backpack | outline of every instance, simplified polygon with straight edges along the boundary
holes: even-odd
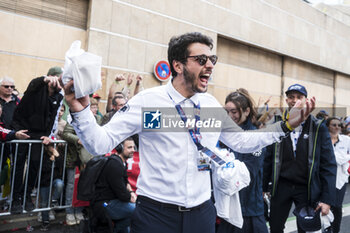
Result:
[[[91,201],[93,198],[95,191],[96,184],[101,174],[109,159],[112,159],[112,156],[95,156],[91,159],[90,159],[86,165],[85,169],[81,171],[77,187],[77,198],[78,200],[87,201]]]

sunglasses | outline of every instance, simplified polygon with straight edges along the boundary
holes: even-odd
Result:
[[[339,124],[331,124],[331,126],[336,127],[336,126],[341,127],[343,125]]]
[[[199,64],[199,65],[203,66],[207,63],[208,59],[212,62],[213,65],[215,65],[218,59],[219,58],[215,55],[207,56],[203,54],[201,55],[191,56],[187,56],[186,59],[189,58],[194,58],[194,60],[196,60]]]
[[[2,85],[3,87],[8,89],[9,88],[15,89],[14,88],[16,87],[13,85]]]

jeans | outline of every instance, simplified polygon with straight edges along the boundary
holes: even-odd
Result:
[[[64,184],[62,180],[60,179],[55,179],[53,182],[53,186],[52,190],[53,192],[52,196],[52,200],[58,200],[60,197],[64,187]],[[40,204],[41,208],[47,208],[49,207],[48,204],[50,188],[49,186],[45,187],[40,187],[40,195],[41,199]],[[45,221],[49,221],[49,211],[42,211],[42,218],[43,222]]]
[[[126,233],[130,232],[129,225],[130,227],[130,220],[131,216],[134,211],[135,207],[135,203],[125,202],[120,201],[116,199],[114,199],[104,204],[106,210],[110,218],[116,223],[115,225],[114,232],[117,232]]]
[[[66,190],[65,194],[66,194],[65,200],[65,204],[68,205],[72,205],[73,193],[74,189],[75,173],[75,168],[66,168],[66,174],[67,178],[66,183]],[[77,208],[72,207],[68,207],[67,209],[66,207],[66,214],[68,214],[81,213],[83,208],[84,207],[75,207]]]

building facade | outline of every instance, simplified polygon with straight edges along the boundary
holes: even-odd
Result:
[[[213,38],[215,44],[214,49],[219,58],[208,90],[222,103],[228,93],[242,87],[247,89],[258,103],[259,98],[263,101],[272,96],[270,106],[284,105],[284,90],[293,83],[305,85],[311,95],[316,96],[318,107],[331,108],[331,113],[339,115],[350,114],[350,25],[300,0],[178,0],[58,0],[54,1],[40,0],[0,0],[0,49],[0,77],[6,75],[14,78],[19,91],[23,92],[31,79],[44,74],[53,65],[63,66],[65,52],[74,40],[81,40],[85,50],[102,56],[103,64],[103,88],[98,92],[105,101],[110,86],[116,74],[127,73],[143,74],[144,78],[144,88],[162,85],[153,75],[154,64],[158,61],[167,59],[167,43],[172,36],[192,31],[198,31],[206,34]],[[347,113],[337,111],[342,108],[348,109]]]

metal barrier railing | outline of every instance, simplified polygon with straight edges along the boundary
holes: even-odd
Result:
[[[37,190],[34,210],[31,212],[36,212],[54,209],[51,206],[54,176],[55,165],[56,159],[52,161],[51,168],[49,191],[48,202],[47,207],[39,206],[40,190],[41,186],[42,176],[43,162],[44,156],[47,156],[47,152],[45,152],[45,146],[42,142],[42,140],[12,140],[12,141],[1,143],[0,168],[0,174],[2,174],[3,164],[5,157],[9,157],[11,161],[11,172],[10,185],[11,189],[10,191],[9,206],[8,211],[2,212],[1,211],[0,216],[10,215],[12,210],[12,205],[14,198],[14,189],[16,174],[16,170],[18,159],[19,145],[28,146],[28,150],[26,155],[23,174],[25,174],[22,181],[24,188],[21,192],[23,194],[21,202],[23,211],[21,213],[26,213],[25,207],[28,200],[26,198],[31,195],[31,193],[27,194],[27,192],[31,192],[33,190],[28,190],[28,186],[29,172],[31,164],[32,150],[33,145],[37,144],[41,144],[40,155],[40,163],[39,168],[37,172],[37,177],[35,177],[36,183],[34,186]],[[64,149],[63,155],[61,154],[58,156],[63,156],[59,159],[63,159],[61,179],[65,183],[66,158],[67,154],[67,142],[63,140],[55,140],[50,143],[55,149],[59,147]],[[63,205],[64,202],[63,197],[64,191],[62,191],[60,195],[58,206],[53,207],[56,209],[61,209],[66,208],[72,205]],[[10,154],[5,155],[5,151]]]

